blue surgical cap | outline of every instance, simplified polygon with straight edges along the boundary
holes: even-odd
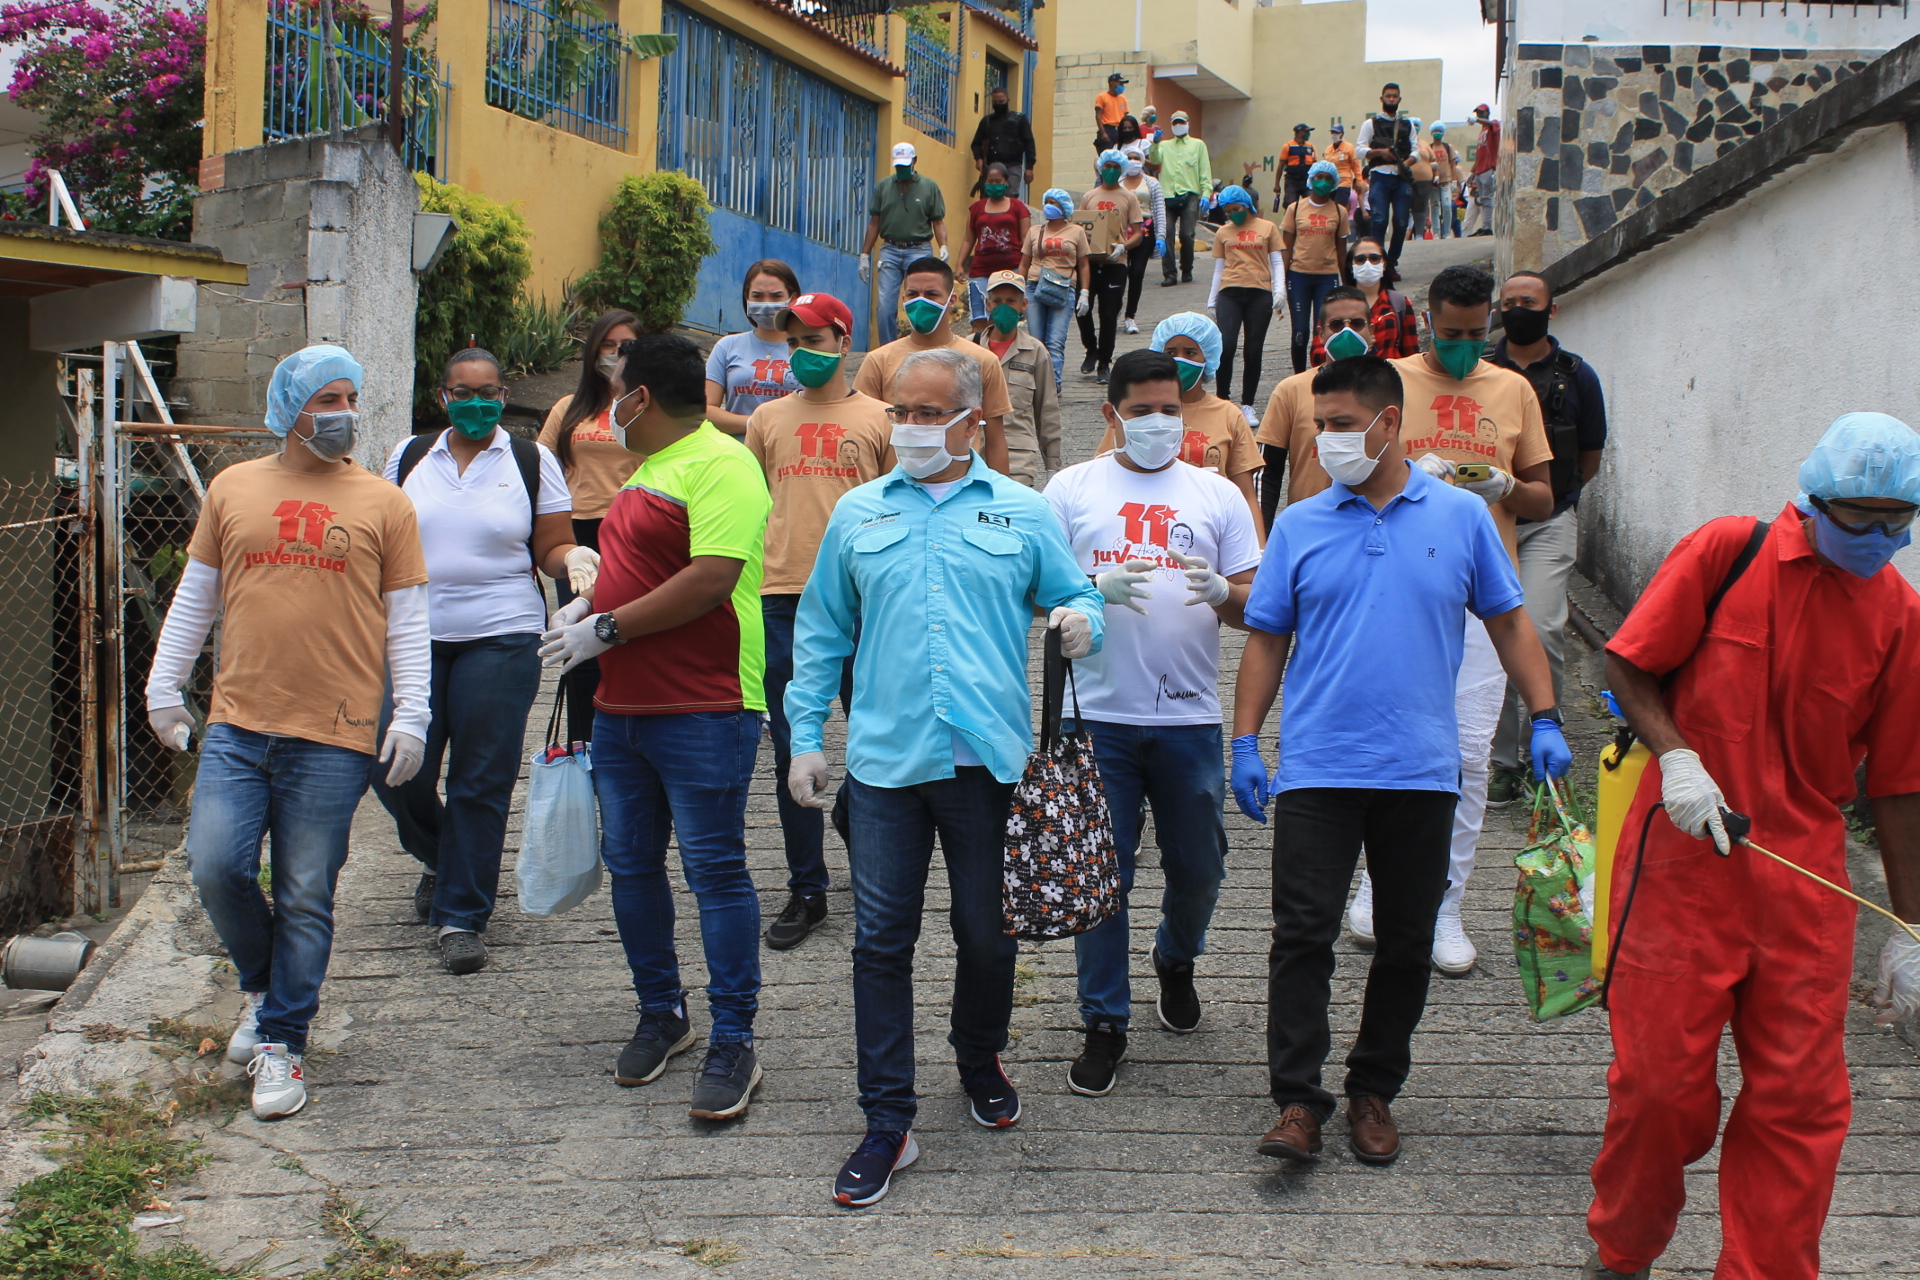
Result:
[[[1828,499],[1889,498],[1920,506],[1920,434],[1896,418],[1877,412],[1851,412],[1835,420],[1799,469],[1798,480],[1804,494]]]
[[[1043,205],[1050,203],[1056,205],[1065,213],[1073,211],[1075,204],[1074,198],[1068,191],[1058,188],[1053,188],[1045,191],[1043,195]]]
[[[1109,165],[1123,166],[1126,157],[1122,151],[1110,148],[1101,152],[1098,162],[1101,167]]]
[[[1193,311],[1173,314],[1162,320],[1153,331],[1150,346],[1152,350],[1164,352],[1168,341],[1175,336],[1191,337],[1200,347],[1205,360],[1205,375],[1210,378],[1214,375],[1219,365],[1222,353],[1222,340],[1220,331],[1214,320]]]
[[[1221,205],[1236,203],[1245,205],[1252,209],[1258,209],[1258,200],[1239,185],[1228,185],[1220,191],[1215,202]]]
[[[364,375],[362,367],[348,351],[338,345],[311,345],[282,359],[271,375],[265,424],[276,436],[285,437],[310,398],[328,383],[343,378],[351,380],[356,391],[360,389]]]
[[[1337,167],[1329,161],[1322,160],[1316,162],[1310,167],[1308,175],[1309,179],[1323,175],[1338,179],[1339,175]]]

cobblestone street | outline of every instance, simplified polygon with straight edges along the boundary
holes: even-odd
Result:
[[[1116,1092],[1099,1100],[1069,1094],[1064,1074],[1080,1043],[1070,941],[1024,948],[1008,1067],[1025,1105],[1017,1127],[989,1132],[969,1120],[945,1044],[952,950],[936,871],[917,976],[922,1158],[875,1208],[848,1212],[829,1201],[829,1179],[865,1128],[855,1100],[845,849],[830,834],[831,920],[794,952],[766,954],[758,1031],[765,1081],[743,1122],[711,1127],[686,1116],[697,1052],[681,1056],[655,1085],[618,1089],[610,1070],[634,1023],[632,991],[604,889],[570,915],[546,922],[520,916],[508,871],[483,973],[449,977],[409,905],[418,866],[398,850],[391,820],[369,795],[339,889],[339,936],[306,1073],[313,1099],[302,1115],[267,1126],[244,1112],[211,1138],[202,1198],[187,1197],[183,1238],[232,1261],[279,1240],[286,1269],[328,1251],[309,1224],[329,1186],[364,1204],[413,1249],[463,1248],[485,1276],[608,1277],[646,1273],[754,1276],[1404,1276],[1436,1271],[1568,1276],[1589,1251],[1582,1220],[1605,1111],[1606,1015],[1594,1010],[1548,1026],[1529,1022],[1510,942],[1513,860],[1526,834],[1521,807],[1491,815],[1464,913],[1481,965],[1466,979],[1435,978],[1408,1089],[1395,1107],[1407,1144],[1394,1167],[1368,1169],[1348,1155],[1342,1118],[1329,1124],[1327,1153],[1315,1166],[1283,1166],[1253,1151],[1276,1112],[1266,1096],[1264,1025],[1271,832],[1229,809],[1230,871],[1198,978],[1206,1014],[1197,1034],[1177,1038],[1138,1018]],[[1920,1058],[1855,1004],[1848,1039],[1858,1103],[1824,1246],[1828,1274],[1920,1271],[1916,1145]],[[784,871],[768,743],[748,815],[749,855],[767,914],[785,902]],[[1713,1157],[1691,1175],[1689,1212],[1662,1270],[1708,1270],[1718,1246]],[[1564,699],[1578,772],[1589,778],[1606,729],[1597,717],[1598,657],[1575,643],[1583,684]],[[1070,340],[1064,416],[1068,462],[1089,458],[1100,433],[1099,386],[1078,376],[1078,337]],[[1357,1022],[1367,958],[1343,938],[1334,985],[1334,1079]],[[1134,901],[1135,997],[1152,1000],[1147,952],[1160,882],[1148,829]],[[695,1027],[707,1028],[694,903],[681,887],[679,932]],[[1141,307],[1139,347],[1163,314],[1204,305],[1203,284],[1162,290],[1152,271]],[[1473,259],[1480,240],[1409,245],[1410,293],[1443,264]],[[1275,323],[1261,396],[1286,369],[1287,335]],[[1229,701],[1240,636],[1226,632],[1222,699]],[[1863,892],[1882,894],[1876,862],[1855,861]],[[1875,955],[1885,930],[1866,927],[1861,955]],[[507,860],[518,842],[521,802],[516,799]],[[533,736],[545,731],[545,701],[530,718]],[[1738,1089],[1728,1042],[1723,1084]]]

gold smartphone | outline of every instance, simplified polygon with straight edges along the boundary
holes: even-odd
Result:
[[[1483,481],[1490,478],[1493,468],[1488,464],[1455,464],[1455,476],[1458,481],[1472,482]]]

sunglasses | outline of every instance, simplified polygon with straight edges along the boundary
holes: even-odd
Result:
[[[1855,536],[1865,536],[1877,529],[1889,536],[1896,536],[1911,529],[1918,509],[1911,507],[1896,510],[1860,506],[1844,500],[1827,500],[1810,494],[1809,501],[1814,507],[1828,517],[1842,531]]]
[[[1356,254],[1350,255],[1350,261],[1355,263],[1384,264],[1385,258],[1383,254],[1375,253],[1371,254]]]
[[[1349,318],[1343,319],[1325,318],[1324,323],[1327,327],[1329,335],[1350,329],[1356,331],[1368,327],[1370,320],[1363,318],[1357,319]]]

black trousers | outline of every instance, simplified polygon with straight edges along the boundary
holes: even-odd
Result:
[[[1262,444],[1261,449],[1265,464],[1260,479],[1259,494],[1264,526],[1270,534],[1280,497],[1284,488],[1284,474],[1289,451],[1284,447]]]
[[[1079,330],[1085,352],[1095,356],[1098,364],[1111,363],[1121,306],[1125,299],[1128,276],[1128,263],[1124,260],[1118,263],[1110,262],[1104,254],[1088,258],[1093,306],[1089,314],[1078,317]],[[1099,323],[1096,336],[1096,314]]]
[[[1216,393],[1230,400],[1236,351],[1244,327],[1246,343],[1241,404],[1256,404],[1255,395],[1261,377],[1264,345],[1274,306],[1272,291],[1247,287],[1222,287],[1216,302],[1216,322],[1221,332],[1222,353],[1216,377]]]
[[[1154,234],[1147,234],[1139,244],[1129,251],[1126,266],[1126,279],[1125,316],[1132,319],[1136,316],[1145,277],[1154,252],[1155,240]]]
[[[601,676],[597,659],[588,659],[575,667],[564,676],[567,717],[568,741],[591,741],[595,709],[593,701]],[[602,519],[573,519],[572,525],[576,543],[598,551],[598,536]],[[562,607],[576,598],[567,579],[554,579],[556,595]]]
[[[1447,884],[1452,824],[1457,797],[1453,792],[1369,789],[1305,788],[1281,793],[1274,811],[1273,934],[1269,960],[1268,1057],[1272,1097],[1279,1106],[1303,1104],[1325,1122],[1337,1100],[1321,1083],[1322,1068],[1331,1046],[1328,1013],[1336,941],[1349,886],[1364,844],[1374,887],[1373,922],[1378,944],[1367,977],[1359,1032],[1347,1060],[1344,1095],[1395,1099],[1411,1069],[1411,1038],[1423,1014],[1431,973],[1432,936]]]
[[[1181,195],[1166,195],[1164,199],[1167,217],[1167,225],[1163,232],[1169,250],[1163,259],[1163,277],[1168,282],[1176,281],[1176,258],[1174,247],[1177,233],[1179,242],[1178,269],[1181,275],[1191,278],[1194,259],[1195,241],[1199,217],[1199,201],[1194,193]]]

